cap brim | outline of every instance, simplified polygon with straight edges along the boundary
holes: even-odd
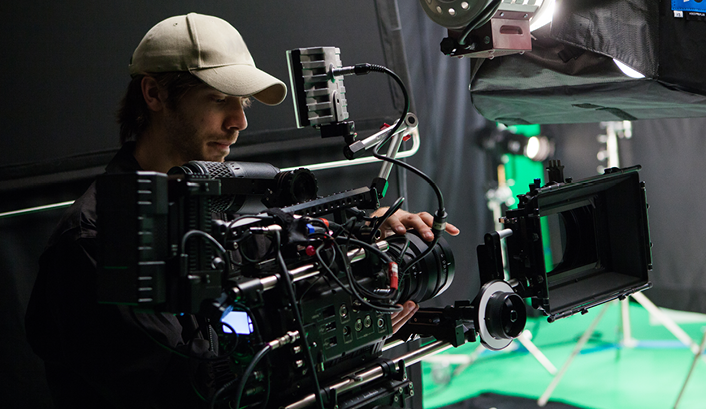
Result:
[[[212,87],[219,91],[229,95],[245,97],[251,96],[263,103],[269,105],[276,105],[280,103],[285,99],[287,92],[286,84],[269,74],[250,65],[229,65],[219,67],[196,70],[192,70],[191,73]]]

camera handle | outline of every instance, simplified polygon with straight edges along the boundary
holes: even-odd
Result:
[[[374,148],[388,139],[388,133],[393,129],[398,128],[390,139],[388,149],[385,156],[392,159],[396,158],[402,142],[408,140],[411,133],[416,130],[418,123],[418,118],[414,113],[408,112],[405,117],[403,123],[398,127],[399,120],[395,122],[392,126],[387,126],[379,132],[360,141],[356,141],[345,148],[344,155],[349,159],[354,159],[358,153],[371,148]],[[371,188],[375,188],[378,194],[378,198],[384,198],[388,187],[388,179],[392,169],[393,163],[387,161],[383,161],[379,174],[372,182]]]

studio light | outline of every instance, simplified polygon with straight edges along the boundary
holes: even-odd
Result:
[[[533,161],[542,162],[546,160],[552,156],[555,149],[554,142],[545,136],[535,136],[529,137],[509,131],[508,129],[499,127],[493,124],[478,133],[477,139],[480,146],[489,151],[494,151],[498,155],[511,154],[524,156]]]
[[[555,0],[544,0],[530,21],[530,31],[534,31],[548,24],[552,21],[555,8]]]
[[[442,53],[450,56],[480,58],[493,58],[499,56],[525,52],[532,49],[530,31],[547,24],[552,18],[555,0],[518,0],[510,2],[499,0],[419,0],[426,14],[436,23],[448,28],[448,37],[444,38],[440,44]]]

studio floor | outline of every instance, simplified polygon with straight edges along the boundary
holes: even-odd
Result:
[[[617,302],[609,305],[590,339],[565,372],[564,376],[551,395],[550,401],[560,402],[582,408],[601,409],[658,409],[673,408],[693,362],[694,354],[639,304],[631,302],[629,306],[629,322],[635,346],[627,347],[621,342],[624,334],[620,306]],[[477,351],[479,342],[471,343],[430,358],[422,363],[423,375],[423,401],[425,409],[440,408],[475,397],[487,392],[498,394],[524,397],[536,400],[543,394],[554,378],[519,342],[515,341],[504,351]],[[545,318],[529,318],[526,327],[532,334],[532,341],[559,371],[571,354],[579,339],[603,307],[599,306],[590,310],[588,314],[574,316],[549,324]],[[677,408],[684,409],[706,408],[706,354],[698,360]],[[706,324],[706,315],[664,310],[698,345],[701,341]],[[481,352],[471,364],[468,359],[475,352]]]

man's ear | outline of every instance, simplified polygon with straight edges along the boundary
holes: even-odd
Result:
[[[155,78],[150,76],[144,76],[141,82],[141,88],[143,97],[149,109],[156,112],[165,109],[166,93],[161,91],[159,86]]]

